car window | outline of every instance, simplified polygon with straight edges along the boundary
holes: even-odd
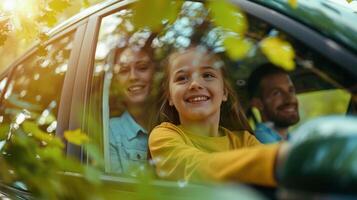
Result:
[[[328,58],[324,57],[320,53],[309,48],[307,44],[302,43],[298,39],[291,36],[284,31],[272,26],[264,21],[248,15],[249,23],[249,27],[248,36],[255,42],[257,50],[265,37],[279,37],[290,43],[294,49],[295,55],[295,61],[296,67],[288,72],[293,81],[296,91],[299,104],[300,122],[291,128],[292,129],[309,120],[316,117],[331,115],[344,115],[348,114],[349,106],[355,104],[355,98],[352,98],[357,94],[351,93],[356,86],[355,78],[340,66],[334,63]],[[267,62],[267,57],[258,50],[249,57],[242,60],[240,74],[236,74],[237,85],[237,89],[241,94],[242,101],[246,102],[244,107],[249,108],[249,102],[245,88],[247,78],[254,69],[262,63]],[[261,116],[256,116],[259,122]],[[254,111],[255,115],[260,114]]]
[[[98,89],[101,96],[100,105],[102,107],[103,139],[106,164],[106,172],[114,172],[111,164],[110,143],[116,143],[110,137],[110,129],[120,130],[119,126],[111,126],[111,119],[122,115],[125,110],[120,102],[125,98],[122,93],[126,86],[113,84],[117,73],[128,73],[128,71],[121,71],[123,65],[116,61],[116,56],[128,45],[134,43],[139,50],[147,41],[151,39],[151,47],[154,51],[153,55],[155,63],[158,67],[153,79],[160,79],[165,66],[166,57],[171,48],[186,48],[195,43],[203,44],[211,49],[216,54],[222,56],[227,67],[230,80],[245,111],[249,111],[250,107],[247,88],[247,80],[252,71],[260,65],[272,60],[261,48],[267,39],[273,38],[279,40],[270,47],[279,49],[279,41],[283,41],[291,46],[294,52],[294,57],[295,68],[290,69],[289,74],[295,86],[299,103],[300,123],[318,116],[331,115],[345,115],[351,104],[355,104],[355,94],[350,91],[357,86],[354,77],[340,66],[334,63],[296,38],[292,37],[283,30],[246,13],[247,25],[245,35],[246,40],[242,41],[235,33],[229,32],[210,19],[206,8],[200,2],[185,2],[182,6],[178,18],[172,22],[163,21],[164,28],[153,36],[150,30],[137,28],[130,19],[133,14],[130,9],[123,9],[102,18],[98,38],[95,56],[94,75],[103,86]],[[134,160],[138,160],[144,157],[145,151],[123,151],[117,154],[124,154]],[[243,43],[251,45],[244,57],[238,55],[245,51],[246,46],[233,53],[228,49]],[[152,84],[153,94],[159,90],[158,85]],[[227,35],[236,39],[223,41]],[[127,145],[120,142],[114,145],[122,146]],[[151,118],[149,111],[146,118]],[[118,164],[123,162],[117,159]],[[243,15],[237,15],[237,19]],[[155,103],[151,101],[153,108]],[[259,120],[260,116],[254,116]],[[232,121],[231,127],[235,126]],[[139,110],[144,108],[138,106]],[[164,94],[155,94],[159,96]]]
[[[176,25],[168,26],[170,30],[166,33],[154,33],[146,28],[135,27],[132,18],[133,14],[131,9],[123,9],[108,16],[102,18],[99,33],[97,47],[95,55],[95,76],[99,76],[103,74],[102,102],[103,110],[103,133],[105,166],[106,172],[128,175],[139,167],[147,162],[148,149],[147,142],[149,131],[154,125],[156,110],[155,110],[157,94],[162,73],[162,63],[167,53],[166,44],[173,45],[180,45],[187,46],[193,33],[192,26],[196,26],[203,18],[205,14],[201,3],[195,3],[189,2],[182,8],[183,16],[176,20]],[[142,123],[134,117],[136,110],[141,110],[146,122]],[[132,78],[131,72],[141,74],[138,81]],[[196,11],[197,17],[189,12],[192,5]],[[184,33],[180,36],[180,26],[184,26]],[[145,98],[145,102],[138,104],[141,98]],[[174,44],[177,36],[178,42]]]
[[[6,75],[3,79],[2,77],[2,80],[0,82],[0,97],[1,97],[5,88],[7,81],[7,80],[8,79]]]
[[[102,18],[99,33],[95,56],[95,65],[94,76],[97,83],[102,82],[102,86],[99,90],[101,99],[100,100],[102,108],[103,135],[104,150],[105,170],[107,172],[111,172],[109,148],[109,136],[108,134],[110,117],[115,110],[115,109],[109,107],[110,92],[111,80],[113,75],[112,72],[112,66],[110,63],[112,59],[114,50],[116,46],[120,46],[120,41],[124,39],[129,31],[131,31],[134,27],[125,18],[129,16],[132,11],[124,9],[113,14],[106,16]]]
[[[345,90],[341,89],[328,89],[330,90],[325,90],[310,92],[303,93],[298,95],[299,102],[301,102],[300,109],[300,113],[302,120],[300,124],[310,119],[315,118],[320,116],[333,115],[345,115],[348,111],[348,107],[351,100],[351,94]]]
[[[0,108],[1,124],[6,128],[9,133],[18,129],[21,124],[28,122],[38,126],[43,132],[54,134],[57,126],[57,116],[60,97],[63,83],[66,72],[68,68],[68,62],[72,46],[73,35],[69,34],[43,47],[43,50],[36,51],[17,66],[16,66],[10,79]],[[6,130],[1,130],[5,132]]]

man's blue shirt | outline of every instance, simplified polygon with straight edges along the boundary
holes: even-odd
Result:
[[[276,143],[282,140],[284,140],[283,139],[279,133],[272,128],[273,124],[269,123],[259,123],[256,125],[255,134],[256,138],[262,143],[265,144],[272,143]],[[289,134],[288,137],[289,139]]]
[[[118,173],[128,173],[131,166],[135,164],[139,164],[145,162],[147,158],[148,140],[148,135],[146,130],[139,125],[127,111],[119,117],[111,118],[109,123],[110,129],[109,139],[110,147],[110,154],[111,172]]]

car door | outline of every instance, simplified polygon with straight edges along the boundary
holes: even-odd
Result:
[[[316,91],[327,91],[327,96],[341,96],[333,102],[321,102],[314,100],[319,104],[325,104],[320,110],[315,112],[317,105],[312,108],[308,103],[312,101],[306,97],[300,97],[301,104],[302,122],[317,116],[329,115],[333,113],[345,115],[348,111],[349,104],[355,104],[355,89],[356,71],[351,68],[351,64],[357,64],[355,53],[346,48],[315,30],[270,8],[248,1],[236,1],[236,5],[246,12],[249,22],[249,30],[247,35],[251,40],[257,51],[252,51],[253,56],[239,61],[233,60],[230,67],[233,70],[231,74],[236,91],[240,94],[241,100],[247,104],[247,98],[245,94],[245,82],[251,70],[262,62],[266,62],[267,58],[259,51],[259,44],[266,37],[271,36],[282,38],[290,43],[294,47],[296,54],[296,68],[291,73],[297,88],[298,93],[308,93]],[[128,19],[132,13],[130,5],[134,1],[122,1],[113,3],[91,15],[86,28],[80,56],[78,60],[78,70],[76,74],[69,119],[69,129],[81,128],[85,132],[96,142],[100,149],[105,161],[104,172],[108,174],[102,178],[119,190],[133,192],[130,188],[135,187],[137,180],[122,174],[111,174],[110,157],[108,150],[109,142],[108,137],[110,116],[117,112],[110,107],[110,81],[113,75],[107,61],[112,49],[120,45],[120,38],[124,38],[135,29]],[[191,35],[187,37],[185,34],[189,34],[191,24],[181,17],[181,25],[176,32],[166,35],[167,41],[176,41],[182,45],[189,43]],[[91,164],[91,160],[87,156],[83,149],[77,146],[69,145],[69,152],[82,160],[83,164]],[[331,108],[331,104],[342,104],[331,111],[325,111]],[[325,99],[323,94],[318,98]],[[194,22],[200,24],[200,19]],[[193,28],[199,30],[200,26]],[[351,61],[346,64],[344,60]]]
[[[135,28],[130,20],[133,14],[132,6],[134,1],[121,1],[108,6],[90,16],[84,38],[82,49],[89,50],[81,53],[78,64],[79,68],[76,77],[76,85],[73,93],[75,98],[78,100],[82,99],[83,104],[72,104],[70,120],[80,113],[81,118],[79,120],[71,121],[69,127],[80,127],[100,148],[100,153],[104,157],[105,165],[104,164],[102,179],[107,187],[112,189],[114,193],[125,194],[129,197],[144,194],[151,196],[169,197],[175,199],[184,199],[188,197],[193,198],[197,195],[197,198],[202,197],[202,191],[211,190],[203,186],[198,186],[188,183],[183,180],[172,182],[158,180],[154,177],[150,177],[151,172],[146,175],[149,181],[152,194],[144,193],[140,193],[141,187],[145,187],[145,180],[143,185],[143,179],[135,177],[135,173],[131,175],[123,173],[113,172],[110,165],[109,140],[109,119],[120,112],[111,99],[117,95],[111,88],[111,82],[114,75],[113,68],[109,63],[114,49],[124,44],[127,37],[132,34],[139,39],[135,42],[141,43],[141,38],[146,38],[150,37],[149,32],[144,30],[133,34]],[[93,165],[93,163],[82,147],[75,147],[74,155],[81,158],[83,164]],[[138,154],[129,155],[129,159],[137,160],[143,153],[138,156]],[[160,73],[157,73],[157,78],[160,78]],[[157,91],[158,85],[155,86]],[[189,11],[185,11],[187,15]]]
[[[35,46],[21,57],[3,74],[1,95],[3,100],[0,107],[1,123],[1,149],[10,140],[21,138],[21,134],[29,134],[29,137],[34,137],[41,141],[40,146],[47,146],[45,138],[37,137],[43,133],[53,136],[63,137],[63,131],[68,129],[68,120],[67,116],[71,100],[74,74],[75,74],[80,45],[82,41],[81,35],[84,30],[77,27],[84,24],[78,23],[71,26],[60,30],[51,34],[48,40]],[[19,198],[23,196],[27,198],[32,195],[26,191],[28,187],[19,181],[15,184],[6,186],[3,185],[11,196]],[[12,161],[24,159],[28,159],[26,151],[22,152],[19,148],[18,154],[11,155],[17,158]],[[32,168],[25,164],[16,166],[18,167]]]
[[[293,135],[295,128],[309,121],[319,117],[356,115],[356,98],[357,72],[355,68],[357,59],[357,54],[353,49],[348,47],[340,41],[328,36],[329,34],[315,27],[309,27],[306,23],[302,23],[297,20],[279,12],[279,9],[288,9],[283,3],[275,9],[249,1],[237,1],[241,8],[245,10],[249,19],[249,28],[253,39],[256,43],[256,47],[260,49],[260,43],[262,43],[264,37],[277,37],[289,42],[294,49],[296,67],[288,73],[293,80],[295,86],[299,104],[300,122],[289,129]],[[284,199],[297,198],[319,198],[322,196],[329,197],[344,198],[345,191],[351,191],[354,178],[352,176],[346,180],[333,179],[333,175],[325,174],[321,177],[335,183],[329,185],[327,180],[325,186],[330,187],[330,190],[324,189],[318,186],[323,184],[306,177],[304,181],[299,183],[296,179],[285,179],[279,189],[280,197]],[[267,58],[262,58],[258,49],[255,53],[251,54],[251,58],[244,59],[240,64],[241,68],[240,72],[236,76],[237,89],[244,98],[245,94],[245,80],[249,75],[249,71],[253,70],[260,63],[264,63]],[[326,6],[326,12],[330,12],[344,14]],[[317,15],[321,21],[331,19],[322,19],[322,15]],[[346,168],[344,173],[348,174],[352,171]],[[305,191],[312,192],[303,197]],[[341,118],[341,121],[346,120],[348,118]],[[322,2],[315,2],[317,3],[325,4]],[[353,192],[348,194],[353,196]],[[265,35],[261,38],[260,34]],[[298,192],[291,193],[293,190]],[[303,154],[299,155],[305,158]],[[315,168],[311,166],[307,168]]]

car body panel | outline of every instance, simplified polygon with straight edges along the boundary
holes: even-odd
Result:
[[[255,0],[255,2],[259,2],[260,4],[265,5],[303,23],[304,24],[316,30],[326,36],[342,43],[344,46],[357,53],[357,26],[354,24],[357,20],[357,15],[350,9],[344,7],[336,3],[324,0],[304,1],[297,1],[297,7],[295,8],[290,5],[286,0]]]
[[[94,71],[95,52],[96,48],[101,19],[106,16],[136,1],[134,0],[126,0],[122,1],[114,0],[110,0],[97,5],[79,14],[64,22],[49,32],[50,39],[43,44],[49,43],[70,32],[75,31],[73,46],[62,91],[58,115],[58,125],[56,131],[56,135],[63,138],[63,131],[70,130],[80,129],[89,134],[91,138],[95,138],[100,150],[104,152],[104,138],[102,109],[102,105],[98,103],[92,95],[93,90],[97,87],[101,87],[100,83],[96,82],[93,77]],[[336,69],[343,69],[351,73],[351,77],[357,78],[357,58],[356,54],[357,46],[356,42],[357,30],[356,26],[351,26],[351,22],[345,22],[348,26],[341,25],[333,20],[337,16],[333,8],[324,8],[328,14],[324,14],[314,15],[306,11],[310,9],[314,10],[318,9],[318,5],[322,5],[325,2],[319,1],[314,2],[308,1],[299,1],[299,5],[295,10],[284,1],[269,1],[257,0],[253,1],[243,0],[232,0],[246,12],[250,15],[258,18],[284,31],[337,64]],[[120,177],[114,177],[109,174],[102,176],[102,181],[110,188],[118,192],[129,195],[136,194],[134,189],[138,181],[132,178]],[[84,164],[88,164],[89,160],[82,147],[68,143],[66,147],[66,154],[77,158]],[[155,181],[152,185],[164,191],[165,195],[170,196],[170,192],[177,191],[178,182]],[[19,63],[34,53],[39,46],[34,46],[11,65],[6,75],[10,77],[13,70]],[[93,129],[91,123],[94,121],[98,123],[97,129]],[[78,175],[67,173],[70,176],[78,177]],[[315,21],[322,18],[322,22]],[[328,25],[322,24],[329,21]]]
[[[267,22],[288,33],[308,46],[313,49],[330,59],[340,66],[344,68],[354,75],[353,76],[357,77],[357,72],[355,66],[357,66],[357,54],[342,46],[335,41],[310,28],[301,23],[282,14],[276,11],[250,1],[240,0],[242,1],[236,0],[237,4],[245,11],[252,15],[261,19]],[[285,6],[290,6],[285,4],[281,4]]]

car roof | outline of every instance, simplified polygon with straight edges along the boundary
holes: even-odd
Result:
[[[288,4],[286,0],[272,0],[268,1],[264,0],[252,0],[255,2],[282,13],[299,21],[305,24],[311,28],[334,40],[339,41],[342,45],[355,52],[357,52],[357,26],[354,25],[357,20],[357,13],[346,7],[330,0],[315,0],[311,1],[307,0],[299,0],[296,8],[294,8]],[[61,23],[49,31],[49,35],[51,35],[103,9],[117,2],[132,2],[136,0],[107,0],[90,7],[76,15]]]
[[[78,22],[88,17],[89,17],[95,13],[100,11],[118,2],[122,2],[127,3],[135,1],[136,0],[107,0],[94,5],[93,5],[86,9],[82,11],[81,11],[77,14],[60,23],[50,30],[48,33],[50,35],[56,34],[57,32]]]
[[[339,42],[344,46],[357,53],[357,27],[355,23],[357,20],[357,12],[347,7],[330,0],[299,0],[296,8],[294,8],[285,0],[252,0],[255,2],[270,8],[295,19],[305,24],[311,28],[334,40]],[[108,0],[90,7],[60,24],[54,28],[49,32],[50,35],[87,17],[94,13],[103,9],[117,2],[132,2],[136,0]]]
[[[286,0],[252,0],[255,2],[270,8],[286,15],[300,22],[305,24],[311,28],[316,30],[326,36],[334,40],[340,42],[344,46],[352,51],[357,52],[357,28],[356,24],[357,18],[357,13],[350,9],[335,2],[327,0],[301,0],[297,1],[297,7],[295,8],[290,5]]]

